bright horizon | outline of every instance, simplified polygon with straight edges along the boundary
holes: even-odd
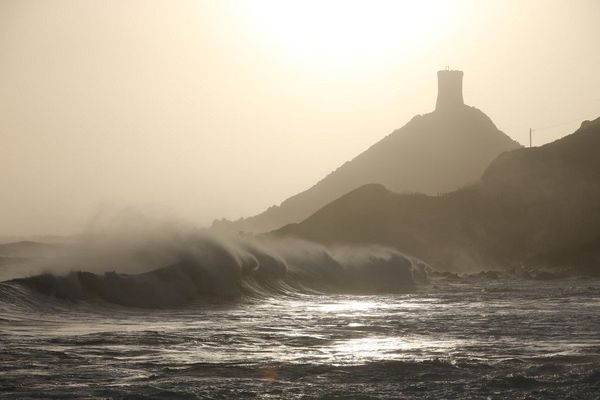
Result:
[[[464,103],[481,109],[509,136],[527,146],[529,128],[534,128],[534,146],[548,143],[574,131],[583,120],[600,116],[600,53],[598,48],[600,3],[596,1],[568,1],[345,2],[210,1],[146,2],[10,1],[0,3],[0,178],[3,185],[0,209],[0,237],[76,233],[102,209],[160,209],[186,222],[205,226],[217,217],[233,219],[253,215],[304,190],[417,115],[433,111],[436,97],[436,71],[447,65],[464,71]]]

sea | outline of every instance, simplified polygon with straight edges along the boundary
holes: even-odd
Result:
[[[309,253],[279,258],[277,263],[254,248],[244,255],[253,261],[238,274],[206,266],[205,246],[199,261],[184,257],[172,266],[137,274],[113,272],[44,273],[0,282],[0,399],[600,399],[600,280],[582,277],[520,277],[492,274],[437,274],[417,261],[379,250],[357,256]],[[310,267],[291,268],[293,257],[310,257]],[[214,251],[209,261],[222,263]],[[363,271],[375,271],[375,281]],[[238,266],[245,263],[237,253]]]

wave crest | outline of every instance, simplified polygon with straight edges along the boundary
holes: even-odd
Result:
[[[429,267],[425,264],[391,249],[375,246],[326,248],[316,244],[302,241],[247,238],[241,237],[225,239],[202,235],[192,235],[168,241],[163,249],[153,241],[151,254],[160,254],[159,259],[171,260],[167,265],[139,273],[121,273],[113,271],[98,273],[87,271],[84,265],[63,275],[47,273],[5,282],[1,285],[18,285],[32,291],[56,298],[74,301],[99,301],[126,306],[150,308],[174,307],[196,302],[236,301],[241,299],[308,292],[337,293],[385,293],[405,291],[426,280]]]

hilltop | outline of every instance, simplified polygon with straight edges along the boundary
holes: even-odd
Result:
[[[484,169],[501,153],[521,147],[518,143],[499,130],[488,116],[479,109],[464,104],[462,98],[462,71],[439,71],[438,76],[438,96],[435,111],[414,117],[403,127],[390,134],[350,161],[344,164],[310,188],[255,216],[234,221],[220,220],[214,222],[213,227],[220,230],[231,231],[264,232],[276,229],[290,223],[302,221],[328,203],[365,184],[374,183],[381,184],[394,191],[404,193],[421,193],[433,195],[453,191],[466,185],[478,182]]]

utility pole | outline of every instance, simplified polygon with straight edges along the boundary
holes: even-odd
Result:
[[[531,149],[532,145],[532,128],[530,128],[529,131],[529,146]]]

